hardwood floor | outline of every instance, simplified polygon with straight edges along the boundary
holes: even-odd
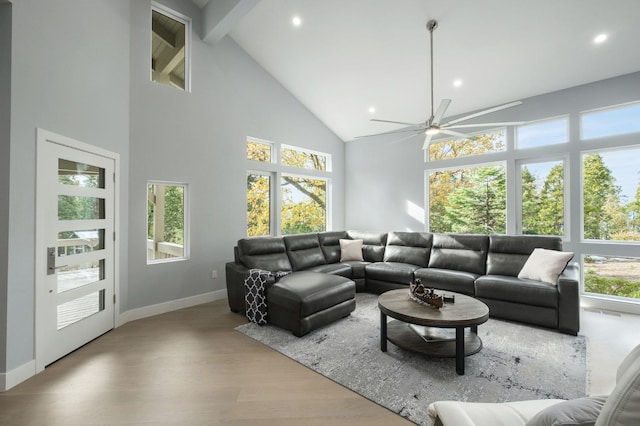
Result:
[[[245,321],[243,317],[229,312],[226,299],[210,303],[128,323],[104,335],[48,367],[43,372],[0,395],[0,425],[134,425],[138,424],[187,425],[407,425],[412,423],[232,329]]]
[[[408,421],[234,330],[235,326],[246,322],[242,316],[230,312],[225,299],[129,323],[104,335],[48,367],[40,374],[0,395],[0,425],[252,425],[409,425]],[[615,370],[629,350],[640,342],[640,316],[583,309],[581,331],[588,339],[589,394],[607,394],[615,385]]]

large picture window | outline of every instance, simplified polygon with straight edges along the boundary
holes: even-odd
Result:
[[[583,238],[587,240],[632,241],[640,241],[640,161],[640,147],[627,149],[607,150],[583,153],[582,160],[583,212]]]
[[[564,235],[565,219],[564,196],[564,161],[550,161],[523,164],[520,168],[521,184],[521,226],[523,234],[546,235]]]
[[[495,164],[475,167],[446,169],[430,172],[429,177],[429,228],[431,232],[504,234],[506,230],[506,192],[505,169],[504,164]]]
[[[313,232],[321,232],[326,230],[326,203],[327,181],[324,179],[314,179],[283,174],[281,180],[281,228],[283,235]]]

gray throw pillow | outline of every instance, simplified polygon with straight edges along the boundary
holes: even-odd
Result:
[[[593,426],[607,398],[606,396],[599,396],[595,397],[588,397],[573,399],[553,405],[539,412],[527,422],[525,426]]]

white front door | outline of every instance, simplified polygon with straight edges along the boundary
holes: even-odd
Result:
[[[104,333],[114,328],[115,280],[115,163],[117,156],[105,156],[105,151],[80,142],[38,129],[37,162],[36,253],[36,371],[42,371],[44,367]]]

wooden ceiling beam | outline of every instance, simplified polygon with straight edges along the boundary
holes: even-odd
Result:
[[[165,27],[159,22],[153,19],[152,24],[152,30],[155,35],[165,44],[172,49],[176,47],[176,35]]]

